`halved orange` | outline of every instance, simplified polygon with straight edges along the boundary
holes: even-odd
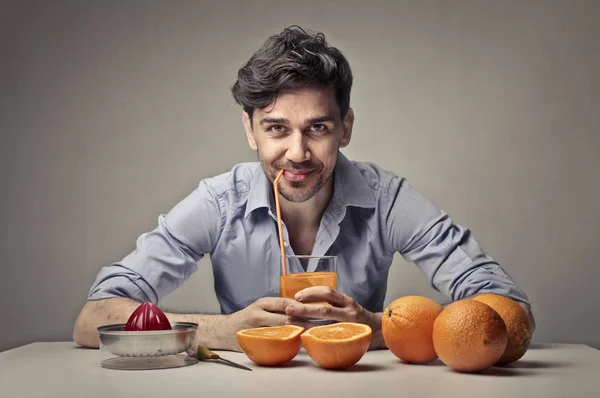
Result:
[[[306,351],[313,360],[321,367],[327,369],[345,369],[350,367],[357,363],[367,351],[372,337],[372,329],[367,325],[358,323],[346,322],[341,322],[333,324],[313,327],[302,333],[301,337],[302,343]]]
[[[293,359],[298,353],[301,347],[301,342],[300,335],[305,330],[303,327],[292,325],[284,326],[262,327],[241,330],[236,333],[237,340],[244,353],[254,362],[263,366],[278,366]]]

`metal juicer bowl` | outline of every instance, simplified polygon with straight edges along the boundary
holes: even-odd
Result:
[[[125,324],[117,324],[101,326],[97,328],[99,335],[101,349],[105,349],[113,355],[121,357],[157,357],[170,355],[174,355],[185,352],[191,355],[193,352],[192,344],[199,324],[187,322],[175,322],[171,324],[172,330],[132,331],[125,331]]]

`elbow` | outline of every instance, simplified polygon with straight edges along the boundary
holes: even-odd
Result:
[[[98,348],[99,344],[97,340],[95,341],[89,336],[91,335],[90,331],[83,328],[76,323],[73,329],[72,337],[75,344],[83,347],[92,348]]]
[[[91,316],[89,303],[86,303],[77,318],[74,324],[72,335],[73,340],[77,345],[90,348],[99,348],[99,343],[97,330],[93,326],[94,323],[91,320],[92,316]]]

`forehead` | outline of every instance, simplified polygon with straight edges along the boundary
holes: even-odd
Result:
[[[281,91],[273,103],[264,108],[254,110],[256,120],[266,117],[273,118],[283,118],[291,120],[296,119],[305,119],[323,116],[332,116],[337,118],[341,115],[336,99],[336,93],[334,87],[311,86],[306,87],[290,88]]]

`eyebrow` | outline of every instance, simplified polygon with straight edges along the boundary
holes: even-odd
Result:
[[[289,120],[284,118],[272,118],[268,117],[260,120],[259,125],[269,124],[289,124]],[[326,115],[306,120],[306,124],[313,124],[325,122],[330,121],[335,121],[335,117]]]

